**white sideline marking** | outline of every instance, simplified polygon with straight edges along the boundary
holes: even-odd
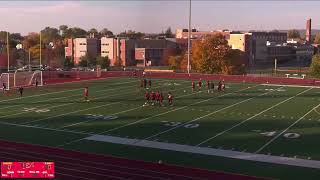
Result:
[[[32,128],[44,130],[48,130],[61,132],[70,133],[76,134],[89,135],[93,135],[95,134],[86,133],[76,132],[78,131],[66,130],[58,129],[43,127],[30,125],[26,125],[20,124],[12,123],[0,121],[0,124],[5,125],[7,125],[19,127]]]
[[[171,131],[175,129],[179,128],[187,124],[192,123],[199,120],[212,115],[217,113],[223,111],[232,107],[240,104],[251,100],[255,98],[256,97],[252,97],[236,103],[225,107],[217,110],[213,112],[207,114],[192,120],[181,124],[177,126],[175,126],[169,129],[155,134],[144,139],[145,140],[147,140],[160,135]],[[267,94],[272,92],[268,92],[261,94],[257,97],[262,96],[266,94]]]
[[[195,103],[192,103],[192,104],[171,110],[158,114],[145,118],[127,124],[114,128],[98,133],[98,134],[102,134],[110,132],[125,127],[142,122],[143,121],[166,114],[179,110],[186,108],[190,106],[202,103],[208,101],[213,100],[211,99],[222,97],[231,94],[236,92],[233,92],[231,93],[229,93],[218,96],[213,97],[205,100],[199,101]],[[85,138],[80,138],[80,139],[68,142],[69,143],[62,144],[57,146],[57,147],[61,147],[76,142],[83,140]],[[252,86],[236,91],[237,92],[239,92],[243,91],[247,89],[253,88],[258,86],[260,85],[254,85],[256,86]],[[193,94],[197,94],[195,93],[190,94],[192,95]],[[187,96],[189,95],[185,95],[183,96]],[[196,92],[198,93],[200,92]]]
[[[279,137],[287,131],[293,126],[296,124],[309,114],[314,110],[320,106],[320,104],[318,104],[309,111],[306,113],[301,117],[293,123],[288,127],[285,129],[280,133],[274,137],[260,148],[254,153],[258,153],[260,152],[266,147]]]
[[[295,158],[283,157],[271,155],[256,154],[252,153],[243,152],[228,150],[217,149],[213,148],[184,145],[172,143],[159,142],[146,140],[141,140],[137,143],[136,143],[138,139],[133,139],[117,137],[104,135],[94,135],[84,138],[87,140],[105,142],[141,147],[158,149],[175,151],[207,155],[211,156],[215,156],[231,158],[236,159],[246,160],[258,162],[264,162],[278,164],[295,166],[311,168],[320,169],[320,161]]]
[[[286,99],[285,100],[278,103],[258,113],[245,120],[240,122],[241,123],[236,124],[229,128],[217,134],[216,135],[205,140],[196,145],[197,146],[199,146],[221,135],[222,135],[227,132],[235,128],[252,119],[268,111],[273,108],[286,102],[306,92],[314,88],[310,88],[297,94],[296,95]]]
[[[262,84],[260,85],[269,86],[276,86],[291,87],[295,87],[310,88],[320,88],[320,86],[313,86],[309,85],[311,86],[296,85],[288,85],[274,84]]]

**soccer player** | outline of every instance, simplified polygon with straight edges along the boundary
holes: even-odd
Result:
[[[164,96],[163,98],[163,93],[162,92],[159,94],[159,98],[160,106],[163,106],[163,102]]]
[[[145,105],[149,104],[150,100],[150,95],[148,91],[146,91],[145,94],[145,98],[146,100]]]
[[[145,78],[144,80],[143,87],[146,88],[147,84],[147,80]]]
[[[225,92],[225,82],[226,81],[222,80],[222,88],[221,86],[223,92],[224,90]]]
[[[210,83],[211,87],[211,93],[215,92],[214,91],[214,82],[213,81]]]
[[[211,81],[207,80],[207,92],[210,93],[210,82]]]
[[[170,91],[168,94],[168,102],[170,106],[173,105],[173,96]]]
[[[155,94],[156,103],[159,105],[160,103],[160,94],[158,90]]]
[[[6,89],[6,83],[3,83],[3,93],[5,93]]]
[[[222,81],[220,80],[218,84],[218,91],[221,91],[222,89]]]
[[[23,95],[24,88],[23,87],[19,87],[18,92],[19,90],[20,96],[21,98]]]
[[[149,87],[150,89],[152,84],[151,80],[151,78],[148,82]]]
[[[88,101],[89,92],[88,87],[85,87],[84,90],[84,95],[83,93],[85,101],[88,102],[89,100]]]
[[[38,87],[38,81],[39,80],[35,79],[35,87]]]
[[[154,105],[156,99],[156,95],[155,92],[152,91],[151,93],[151,97],[152,105]]]
[[[200,79],[198,83],[198,86],[200,92],[201,90],[202,84],[202,80]]]
[[[193,80],[192,82],[192,92],[196,91],[195,90],[195,84]]]

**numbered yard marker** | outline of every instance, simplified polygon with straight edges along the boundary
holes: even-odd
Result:
[[[88,119],[96,120],[100,119],[107,120],[113,120],[118,118],[117,116],[107,115],[106,116],[104,115],[91,114],[87,114],[84,116]]]
[[[270,137],[274,136],[276,133],[276,131],[272,131],[270,132],[265,132],[259,134],[269,137]]]
[[[192,124],[188,124],[183,127],[187,128],[196,128],[200,126],[199,124],[194,124],[190,123]]]
[[[174,122],[162,121],[162,124],[163,122],[165,126],[175,127],[184,124],[181,122]],[[185,128],[196,128],[200,126],[199,124],[194,123],[190,123],[182,126]]]
[[[22,112],[23,111],[26,112],[30,112],[43,113],[51,111],[50,110],[46,108],[41,109],[39,108],[23,108]]]

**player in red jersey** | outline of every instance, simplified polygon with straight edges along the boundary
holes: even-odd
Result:
[[[163,98],[163,94],[162,91],[159,95],[159,100],[160,106],[163,106],[163,102],[164,96]]]
[[[195,84],[193,80],[192,82],[192,92],[196,91],[195,90]]]
[[[152,105],[154,105],[156,99],[156,95],[155,92],[152,91],[151,93],[151,97]]]
[[[144,96],[145,96],[146,101],[145,104],[145,105],[149,104],[150,100],[150,93],[147,91],[146,91]]]
[[[173,105],[173,96],[170,91],[168,94],[168,102],[170,106]]]
[[[158,90],[155,94],[156,103],[159,105],[160,103],[160,94]]]
[[[200,79],[198,83],[198,86],[200,92],[201,90],[202,84],[202,80]]]
[[[88,87],[85,87],[84,90],[84,95],[83,93],[85,101],[88,102],[89,100],[88,101],[89,92]]]

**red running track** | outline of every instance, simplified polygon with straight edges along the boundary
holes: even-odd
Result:
[[[67,150],[51,147],[12,142],[0,140],[0,157],[1,161],[55,161],[56,179],[61,180],[103,180],[120,179],[143,180],[162,180],[166,179],[177,180],[197,180],[208,179],[212,180],[216,179],[223,180],[256,180],[261,178],[229,173],[205,170],[201,169],[183,167],[166,164],[160,164],[114,157],[87,153],[83,152]]]

